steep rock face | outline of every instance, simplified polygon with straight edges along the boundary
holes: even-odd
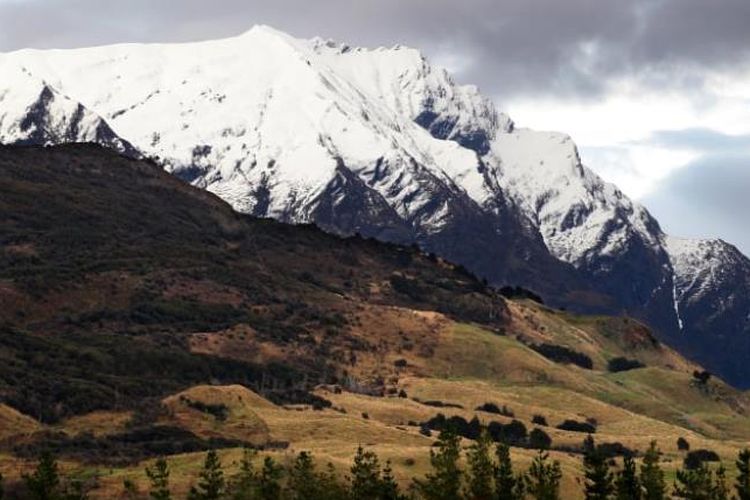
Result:
[[[685,272],[672,271],[678,265],[657,222],[642,208],[584,166],[572,141],[565,135],[520,129],[474,87],[457,85],[446,71],[432,67],[418,51],[402,47],[368,50],[321,40],[300,40],[266,27],[257,27],[236,38],[200,43],[163,45],[122,45],[65,51],[22,51],[0,55],[0,64],[26,68],[53,91],[71,97],[70,106],[91,110],[111,125],[111,133],[126,139],[180,178],[221,196],[240,212],[297,223],[314,222],[333,233],[366,235],[401,243],[414,243],[462,264],[495,283],[517,283],[536,289],[556,303],[591,311],[626,311],[648,321],[674,343],[691,325],[703,340],[717,338],[705,328],[724,326],[675,312],[675,290],[684,290],[680,300],[689,302],[697,287],[683,287],[683,281],[707,279],[698,265]],[[46,118],[61,115],[50,111],[36,112],[33,100],[16,113],[15,124],[34,116],[48,131],[37,143],[82,141],[65,122]],[[742,282],[723,282],[709,301],[723,301],[736,294]],[[727,328],[747,318],[748,306],[739,304],[721,314],[731,316]],[[729,274],[744,273],[733,259],[718,264]],[[19,86],[0,81],[0,97]],[[83,134],[88,140],[106,143],[108,135]],[[0,114],[7,113],[8,104],[0,101]]]
[[[0,144],[40,144],[47,145],[71,142],[96,142],[128,155],[137,156],[137,151],[126,141],[117,136],[102,118],[79,103],[65,96],[24,68],[10,64],[0,65],[0,72],[3,76],[3,82],[0,91]]]
[[[647,319],[652,325],[665,332],[673,331],[677,318],[670,312],[672,280],[669,258],[661,243],[662,232],[658,224],[644,208],[628,199],[620,190],[604,181],[582,164],[576,147],[568,136],[555,133],[544,133],[517,129],[497,136],[488,155],[488,163],[497,165],[501,175],[500,185],[533,223],[553,255],[577,268],[603,293],[616,297],[622,309]]]
[[[680,332],[669,341],[692,356],[704,360],[706,366],[736,385],[748,386],[747,356],[750,351],[750,260],[735,247],[721,240],[693,240],[668,237],[666,241],[674,269],[675,299],[674,305],[680,319]]]

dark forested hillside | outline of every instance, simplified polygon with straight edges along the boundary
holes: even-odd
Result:
[[[97,409],[138,406],[145,398],[162,396],[201,382],[241,383],[279,400],[303,398],[312,383],[338,381],[352,371],[357,353],[372,353],[383,340],[352,333],[365,304],[424,308],[499,328],[505,317],[504,301],[467,272],[412,248],[403,248],[354,237],[342,240],[310,226],[290,226],[240,215],[212,194],[183,184],[154,164],[129,159],[94,145],[72,145],[56,147],[0,147],[0,401],[47,422]],[[246,340],[240,353],[231,345],[234,336]],[[363,384],[383,385],[362,372]]]

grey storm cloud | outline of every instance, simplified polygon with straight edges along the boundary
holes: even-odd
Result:
[[[750,3],[746,0],[409,0],[210,0],[131,0],[127,1],[91,0],[0,0],[0,52],[26,47],[71,47],[118,42],[189,41],[238,34],[254,24],[268,24],[303,38],[318,35],[360,45],[391,45],[398,43],[419,47],[429,55],[463,61],[459,79],[480,85],[486,92],[501,98],[544,93],[581,97],[601,95],[610,79],[623,75],[637,76],[650,84],[699,87],[706,69],[733,67],[750,63]]]
[[[716,132],[699,129],[664,132],[654,134],[656,142],[682,148],[691,147],[704,150],[702,156],[687,166],[677,171],[663,181],[657,189],[641,201],[660,221],[667,231],[677,235],[692,237],[720,237],[738,246],[746,255],[750,255],[750,236],[747,219],[750,211],[750,136],[726,136]]]
[[[719,153],[723,155],[746,152],[750,156],[750,135],[727,135],[710,129],[700,128],[692,128],[680,130],[658,131],[652,134],[646,142],[652,145],[668,148],[697,150],[703,152]]]

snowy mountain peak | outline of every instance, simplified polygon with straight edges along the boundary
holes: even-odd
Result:
[[[403,47],[367,49],[322,39],[301,40],[267,26],[256,26],[235,38],[182,44],[129,44],[73,50],[26,50],[0,55],[0,141],[5,143],[95,141],[123,149],[128,142],[183,179],[218,194],[242,212],[293,222],[314,222],[331,231],[347,234],[356,232],[402,243],[414,243],[459,262],[496,283],[520,283],[561,297],[561,305],[588,301],[585,306],[628,312],[645,319],[668,336],[679,331],[705,331],[698,317],[691,316],[691,299],[733,301],[732,315],[746,319],[750,306],[731,298],[746,279],[711,283],[716,274],[750,276],[741,254],[732,256],[714,243],[684,244],[667,239],[649,213],[583,165],[574,142],[566,135],[519,128],[473,85],[458,85],[446,70],[432,65],[420,51]]]
[[[744,277],[750,287],[750,261],[735,247],[719,239],[688,239],[666,236],[665,241],[672,263],[675,275],[675,281],[679,291],[678,300],[699,301],[707,294],[712,293],[725,287],[728,281]]]
[[[0,68],[0,72],[5,80],[5,85],[0,91],[0,143],[33,144],[56,144],[66,142],[95,142],[106,145],[126,154],[137,155],[136,150],[126,141],[118,137],[101,117],[58,91],[24,67],[11,64],[2,64]]]

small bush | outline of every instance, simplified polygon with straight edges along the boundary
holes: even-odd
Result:
[[[420,401],[423,405],[440,408],[454,408],[461,409],[465,408],[461,405],[452,403],[446,403],[441,401],[435,400],[430,400],[426,401]]]
[[[546,432],[538,428],[534,428],[529,434],[529,447],[535,449],[546,450],[550,448],[552,443],[552,440]]]
[[[679,437],[677,440],[677,444],[678,450],[683,451],[689,451],[690,449],[690,445],[688,441],[683,437]]]
[[[504,405],[501,408],[497,405],[493,403],[487,402],[482,405],[478,406],[474,411],[481,411],[489,413],[497,414],[512,418],[515,416],[511,409]]]
[[[695,370],[693,373],[694,382],[700,385],[706,385],[712,376],[712,374],[705,370]]]
[[[544,426],[548,426],[547,420],[544,416],[540,415],[537,414],[532,417],[532,423],[536,425]]]
[[[596,432],[596,427],[590,423],[586,422],[581,422],[573,420],[568,419],[562,423],[557,426],[558,429],[563,430],[575,432],[587,433],[592,434]]]
[[[704,462],[719,462],[720,460],[718,454],[711,450],[705,449],[699,449],[688,452],[684,460],[684,468],[692,470],[699,468]]]
[[[612,458],[620,456],[634,456],[636,453],[619,442],[605,442],[607,443],[602,443],[597,446],[598,451],[606,458]]]
[[[593,362],[590,357],[582,353],[566,347],[553,344],[543,343],[541,344],[533,344],[529,345],[530,348],[550,360],[558,363],[569,364],[573,364],[585,369],[593,369]]]
[[[613,373],[622,372],[645,367],[644,364],[637,360],[630,359],[623,357],[616,357],[609,360],[608,365],[608,371]]]
[[[520,446],[524,445],[527,438],[527,430],[524,424],[518,420],[514,420],[510,423],[505,425],[498,422],[491,422],[488,426],[488,431],[493,440],[497,442],[501,442],[509,445]]]
[[[531,300],[540,304],[544,304],[543,299],[537,294],[529,290],[519,286],[505,286],[500,289],[499,292],[502,296],[508,299],[526,299]]]

